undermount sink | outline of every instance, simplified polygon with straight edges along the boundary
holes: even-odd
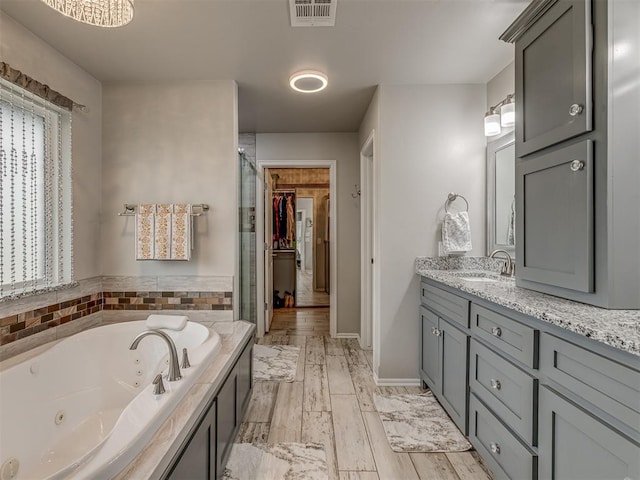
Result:
[[[448,272],[464,281],[475,282],[497,282],[499,279],[499,275],[495,273],[491,272],[470,272]]]
[[[499,281],[495,278],[489,277],[458,277],[462,280],[473,282],[494,282]]]

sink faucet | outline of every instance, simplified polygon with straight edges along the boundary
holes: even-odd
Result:
[[[151,329],[142,332],[137,335],[132,342],[129,348],[131,350],[135,350],[142,339],[148,336],[153,335],[158,336],[164,340],[169,349],[169,364],[168,381],[174,381],[182,379],[178,360],[178,356],[174,342],[167,334],[159,330]]]
[[[501,269],[501,275],[506,276],[512,277],[515,273],[515,264],[512,258],[508,252],[502,249],[495,249],[489,254],[489,258],[495,258],[496,254],[500,253],[504,253],[507,257]]]

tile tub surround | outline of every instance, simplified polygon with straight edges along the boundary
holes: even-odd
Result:
[[[102,291],[58,303],[51,304],[32,310],[0,318],[0,345],[5,345],[43,331],[101,311],[103,299]]]
[[[222,351],[191,388],[181,403],[172,414],[170,418],[161,426],[144,450],[121,472],[113,480],[136,480],[144,478],[160,478],[169,466],[210,401],[213,394],[220,387],[247,343],[252,341],[255,329],[254,325],[244,321],[215,323],[212,328],[220,334],[222,339]]]
[[[468,282],[450,272],[473,270],[466,268],[435,269],[430,267],[442,264],[427,257],[418,257],[415,263],[415,273],[461,291],[559,327],[587,337],[618,349],[640,356],[640,310],[608,310],[517,287],[514,279],[502,278],[494,282]]]
[[[233,321],[233,277],[225,276],[102,276],[79,281],[76,287],[7,301],[0,303],[0,358],[3,359],[60,337],[57,333],[47,331],[58,326],[78,322],[79,319],[105,311],[105,321],[123,321],[145,319],[149,310],[179,312],[190,316],[194,320],[209,325],[217,321]],[[10,355],[4,346],[38,335],[38,341],[31,341],[19,348],[12,348]],[[76,330],[73,326],[64,331]]]

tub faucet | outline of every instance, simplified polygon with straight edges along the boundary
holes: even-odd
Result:
[[[512,277],[515,273],[515,264],[512,258],[508,252],[502,249],[495,249],[489,254],[489,258],[495,258],[496,254],[500,253],[504,253],[507,257],[501,269],[501,275],[506,276]]]
[[[131,350],[135,350],[142,339],[148,336],[153,335],[158,336],[164,340],[169,349],[169,364],[168,381],[174,381],[182,379],[178,360],[178,356],[174,342],[167,334],[159,330],[151,329],[142,332],[137,335],[132,342],[129,348]]]

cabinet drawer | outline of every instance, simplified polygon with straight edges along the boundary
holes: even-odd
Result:
[[[447,319],[465,328],[469,328],[469,301],[441,289],[422,282],[421,287],[421,300],[423,304],[429,307]]]
[[[552,335],[546,333],[542,335],[540,346],[540,363],[541,373],[561,386],[578,396],[583,398],[598,408],[609,414],[627,426],[640,433],[640,361],[637,370],[560,339]]]
[[[471,310],[471,329],[473,334],[530,368],[537,368],[537,348],[539,331],[531,328],[517,321],[472,303]]]
[[[497,480],[505,479],[520,480],[537,480],[537,456],[509,431],[473,393],[470,397],[470,404],[469,435],[471,442],[489,465]]]
[[[496,413],[499,417],[527,442],[533,446],[537,445],[536,425],[537,425],[534,406],[537,394],[537,380],[476,341],[472,339],[471,344],[470,383],[471,391]]]

